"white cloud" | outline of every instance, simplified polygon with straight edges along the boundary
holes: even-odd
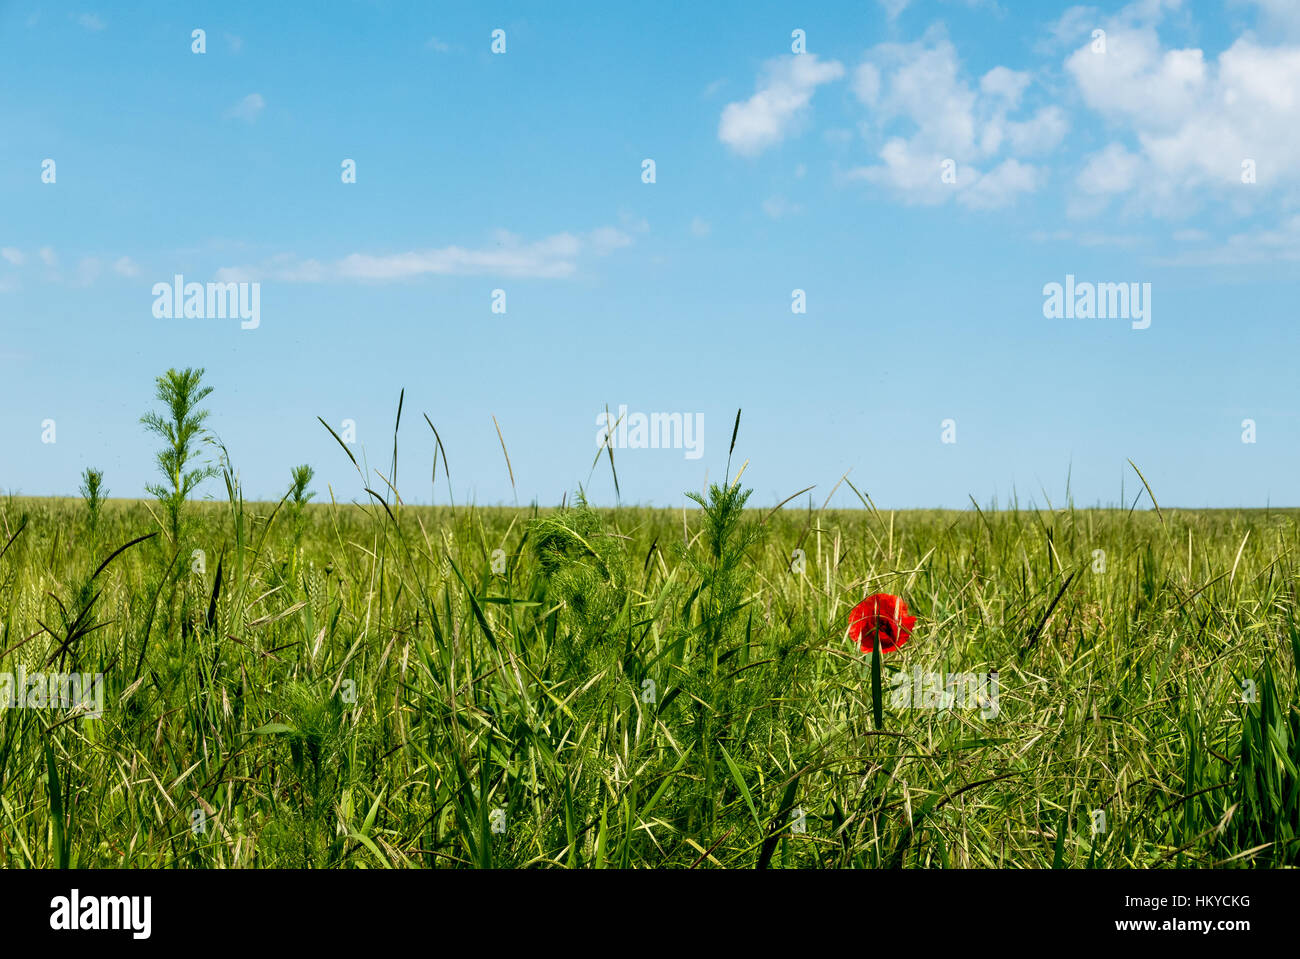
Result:
[[[255,121],[265,107],[265,102],[260,93],[251,93],[227,111],[227,117],[242,120],[250,123]]]
[[[1065,112],[1056,106],[1044,106],[1025,119],[1013,119],[1031,85],[1030,74],[999,66],[984,73],[976,87],[963,77],[956,51],[941,28],[931,28],[920,41],[904,44],[880,44],[854,72],[853,93],[870,113],[862,132],[869,139],[885,138],[876,155],[879,162],[851,169],[846,177],[888,188],[909,203],[938,204],[953,198],[972,208],[989,209],[1013,203],[1019,195],[1035,191],[1044,179],[1041,170],[1020,158],[1050,151],[1062,141],[1068,128]],[[946,168],[955,174],[955,182],[943,176]]]
[[[594,229],[589,235],[589,239],[593,252],[597,255],[606,255],[616,250],[629,246],[633,243],[633,239],[628,233],[616,228],[607,226]]]
[[[627,232],[634,233],[647,233],[650,229],[650,224],[644,217],[633,214],[627,211],[620,211],[619,218],[619,222],[622,229]]]
[[[1076,182],[1086,194],[1110,194],[1123,192],[1131,189],[1135,182],[1142,162],[1140,157],[1130,152],[1121,144],[1113,143],[1089,157]]]
[[[1008,143],[1013,151],[1025,155],[1043,154],[1053,149],[1062,142],[1068,129],[1068,123],[1064,110],[1054,105],[1041,108],[1026,121],[1006,121],[1004,130]]]
[[[282,254],[255,266],[224,267],[216,272],[221,282],[263,280],[311,283],[341,280],[380,282],[399,281],[425,275],[463,276],[470,275],[497,275],[505,277],[564,278],[576,273],[579,258],[586,253],[601,256],[633,244],[633,237],[623,229],[602,227],[581,235],[568,232],[560,233],[529,243],[506,231],[498,231],[493,245],[481,248],[454,246],[389,254],[353,253],[327,265],[315,259],[301,259],[291,254]]]
[[[781,219],[785,217],[802,213],[804,208],[802,204],[791,202],[783,196],[771,196],[762,202],[762,208],[765,214],[772,219]]]
[[[910,4],[912,0],[878,0],[879,4],[884,10],[889,20],[895,20]]]
[[[1300,262],[1300,215],[1292,214],[1275,227],[1233,234],[1221,243],[1180,250],[1171,255],[1156,259],[1155,263],[1160,266],[1205,267],[1246,265],[1279,262]],[[1203,235],[1183,237],[1180,242],[1197,242]],[[1200,231],[1187,231],[1195,234]]]
[[[91,286],[101,273],[101,262],[95,257],[84,257],[79,261],[73,281],[75,286]]]
[[[995,209],[1013,203],[1020,193],[1033,193],[1038,187],[1039,173],[1036,167],[1022,163],[1014,158],[1008,158],[983,175],[977,175],[971,185],[958,193],[958,202],[975,209]]]
[[[1094,7],[1078,5],[1068,8],[1049,29],[1052,42],[1040,44],[1041,50],[1052,50],[1075,45],[1082,37],[1090,36],[1092,30],[1099,26],[1100,12]]]
[[[425,43],[426,48],[439,53],[445,53],[451,51],[451,45],[435,36],[431,36]]]
[[[322,282],[330,278],[331,272],[315,259],[302,260],[291,254],[279,254],[256,266],[246,266],[224,267],[216,270],[216,279],[220,282],[273,281],[293,283],[311,283]]]
[[[1113,27],[1107,32],[1105,52],[1094,52],[1090,42],[1079,48],[1066,61],[1065,68],[1073,78],[1086,104],[1095,110],[1119,118],[1140,119],[1145,125],[1174,127],[1203,100],[1207,77],[1202,50],[1196,49],[1162,51],[1154,28],[1128,29]]]
[[[1013,158],[1005,159],[986,172],[969,165],[957,164],[954,171],[955,183],[945,183],[941,178],[943,157],[915,153],[907,140],[896,138],[889,141],[881,151],[882,165],[851,170],[847,178],[862,180],[893,189],[907,202],[931,205],[941,204],[951,198],[972,209],[987,210],[999,208],[1014,203],[1019,195],[1037,191],[1042,179],[1042,172],[1036,167]]]
[[[61,284],[65,283],[77,287],[92,286],[104,273],[107,262],[105,258],[95,255],[80,256],[71,274],[65,274],[60,268],[60,259],[53,247],[45,246],[37,250],[36,257],[46,269],[42,276],[44,282]],[[16,247],[2,247],[0,251],[0,258],[13,267],[22,267],[28,264],[29,256]],[[122,276],[135,277],[139,272],[139,268],[129,256],[120,256],[111,263],[112,270]]]
[[[1070,230],[1058,230],[1054,231],[1036,231],[1030,235],[1034,243],[1055,242],[1068,243],[1083,247],[1097,247],[1119,249],[1134,249],[1148,244],[1148,238],[1140,235],[1091,232],[1078,232]]]
[[[856,179],[892,189],[910,202],[933,204],[945,202],[953,193],[955,185],[941,182],[942,165],[946,157],[939,153],[918,149],[914,143],[902,137],[893,137],[887,141],[878,153],[879,164],[851,169],[846,176],[851,180]],[[975,174],[971,167],[958,164],[954,170],[957,184],[972,182]]]
[[[1211,60],[1199,48],[1171,49],[1162,46],[1154,24],[1163,7],[1155,2],[1132,5],[1106,24],[1106,53],[1094,53],[1088,41],[1065,60],[1065,67],[1086,105],[1130,143],[1106,147],[1122,166],[1107,176],[1092,156],[1077,181],[1083,191],[1109,185],[1111,192],[1131,192],[1128,205],[1164,215],[1183,216],[1214,195],[1243,207],[1262,200],[1275,187],[1294,199],[1297,189],[1288,172],[1300,167],[1300,45],[1263,45],[1247,33]],[[1255,160],[1257,183],[1242,184],[1243,161]]]
[[[797,130],[807,113],[816,88],[844,76],[844,67],[837,61],[819,61],[815,54],[793,54],[768,61],[755,93],[748,101],[730,103],[724,109],[719,122],[718,138],[738,154],[753,156],[778,143]]]
[[[1024,92],[1030,82],[1029,73],[1014,70],[1001,66],[997,66],[988,71],[981,79],[980,84],[981,90],[984,94],[1002,99],[1011,110],[1017,107]]]
[[[97,14],[91,13],[83,13],[77,18],[77,22],[85,29],[94,32],[102,31],[106,28],[106,24]]]
[[[574,234],[562,233],[528,244],[520,244],[515,237],[507,235],[493,248],[476,250],[456,246],[391,255],[350,254],[338,264],[338,273],[342,278],[369,280],[397,280],[425,274],[446,275],[472,275],[488,273],[512,277],[560,278],[571,275],[576,269],[576,261],[582,243]]]
[[[696,215],[692,220],[690,226],[691,234],[697,237],[703,237],[708,236],[711,232],[711,223]]]
[[[859,100],[866,105],[872,107],[876,106],[879,97],[881,81],[879,68],[874,63],[866,62],[855,69],[852,84],[852,90]]]
[[[1290,37],[1300,36],[1300,5],[1293,0],[1233,0],[1236,6],[1252,6],[1257,9],[1260,33],[1281,34]]]
[[[976,115],[976,93],[960,77],[956,50],[946,38],[932,30],[925,40],[910,44],[882,44],[872,51],[871,58],[858,69],[853,90],[864,105],[871,109],[873,121],[882,126],[901,119],[913,124],[917,130],[910,140],[912,147],[938,151],[950,156],[968,156],[975,151]]]

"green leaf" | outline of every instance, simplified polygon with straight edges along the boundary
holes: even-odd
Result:
[[[57,868],[66,869],[69,865],[70,844],[67,839],[61,788],[52,746],[47,740],[45,750],[48,781],[47,788],[49,803],[49,813],[52,830],[52,840],[57,861]]]
[[[294,727],[281,723],[271,723],[259,727],[249,732],[249,735],[269,735],[283,733],[296,733],[298,730]]]
[[[879,731],[883,728],[883,702],[881,668],[881,658],[880,643],[878,637],[873,642],[871,661],[871,677],[873,714],[875,729]]]
[[[800,778],[796,775],[787,786],[780,805],[773,815],[768,827],[768,835],[764,842],[756,868],[760,870],[766,869],[773,855],[782,832],[782,824],[793,808]]]
[[[734,780],[744,799],[753,817],[756,826],[762,833],[762,823],[755,807],[751,793],[738,767],[726,749],[719,744],[719,748]]]
[[[595,868],[600,869],[605,868],[606,862],[607,826],[607,812],[606,808],[602,808],[600,824],[596,842]]]
[[[1063,811],[1058,826],[1054,852],[1052,869],[1060,869],[1063,867],[1065,838],[1068,824],[1068,812]]]

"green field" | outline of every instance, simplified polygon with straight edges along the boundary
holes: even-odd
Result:
[[[103,673],[103,714],[95,719],[61,707],[0,710],[0,865],[50,867],[1038,867],[1277,866],[1300,860],[1300,724],[1295,679],[1298,511],[1075,510],[889,511],[741,510],[740,486],[713,490],[706,510],[414,507],[376,492],[368,504],[247,504],[232,483],[233,501],[188,504],[177,547],[157,502],[107,500],[94,520],[81,500],[0,499],[0,671]],[[870,660],[845,637],[849,609],[868,592],[899,593],[920,619],[908,645],[883,658],[882,728],[874,723]],[[997,710],[899,704],[890,679],[914,671],[999,675]]]
[[[27,867],[1027,867],[1282,866],[1300,861],[1300,716],[1295,682],[1300,636],[1295,614],[1300,511],[1162,511],[1138,472],[1153,510],[1001,509],[883,512],[847,478],[861,509],[751,508],[741,468],[676,510],[591,508],[582,496],[548,509],[406,506],[396,488],[398,456],[361,503],[314,502],[311,467],[297,466],[279,503],[246,503],[227,449],[206,430],[202,370],[170,371],[156,381],[162,410],[140,420],[161,441],[152,501],[110,500],[100,471],[83,472],[82,499],[0,499],[0,865]],[[850,610],[878,592],[901,597],[918,620],[905,644],[865,655],[850,634]],[[209,478],[225,487],[225,503],[192,499]]]

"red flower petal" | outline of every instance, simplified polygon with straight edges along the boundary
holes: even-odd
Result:
[[[864,653],[871,653],[878,639],[882,653],[893,652],[906,643],[918,618],[908,614],[906,602],[891,594],[878,593],[867,597],[854,607],[850,614],[849,625],[849,635]]]

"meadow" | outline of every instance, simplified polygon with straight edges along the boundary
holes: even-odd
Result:
[[[443,867],[900,868],[1274,867],[1300,862],[1300,708],[1296,704],[1298,511],[974,507],[961,511],[881,511],[862,490],[860,510],[749,504],[742,477],[713,486],[691,509],[591,508],[580,499],[549,507],[407,506],[388,485],[355,504],[310,497],[308,470],[281,503],[244,503],[235,472],[223,461],[225,501],[182,501],[173,522],[163,498],[152,500],[0,498],[0,672],[103,674],[102,714],[67,708],[0,708],[0,865],[11,867]],[[848,612],[866,593],[901,595],[919,620],[907,644],[880,657],[884,686],[873,691],[872,659],[847,638]],[[914,675],[985,676],[997,672],[996,703],[944,702],[941,690],[899,698]]]

